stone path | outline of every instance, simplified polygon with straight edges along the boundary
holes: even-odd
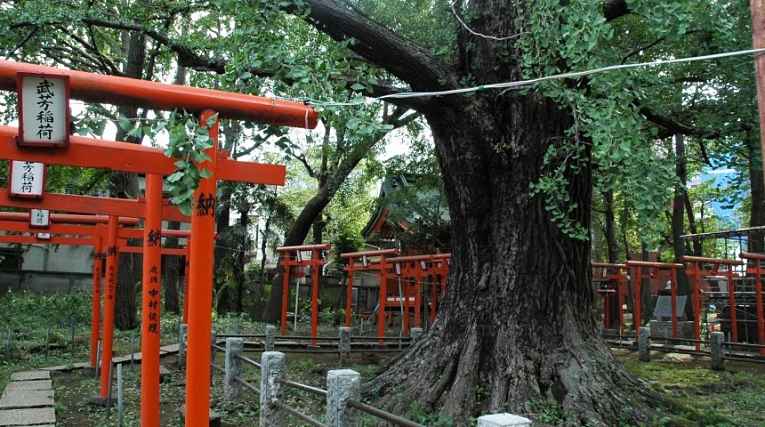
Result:
[[[0,426],[54,426],[56,421],[54,405],[54,393],[49,371],[40,370],[15,373],[11,375],[10,382],[0,398]]]
[[[42,368],[45,371],[61,372],[87,368],[90,366],[89,362],[79,362],[74,364],[60,365]],[[160,347],[160,357],[171,355],[177,353],[179,350],[179,344],[172,344]],[[126,363],[131,361],[131,355],[129,354],[124,356],[113,357],[113,363],[118,364]],[[139,364],[141,360],[141,353],[132,353],[132,361]]]

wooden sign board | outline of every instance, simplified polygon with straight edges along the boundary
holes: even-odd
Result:
[[[11,161],[9,170],[10,192],[10,196],[25,198],[42,198],[45,184],[45,175],[46,169],[44,163],[23,161]]]
[[[50,223],[50,211],[46,209],[30,209],[30,227],[43,228],[49,227]]]
[[[64,146],[68,144],[70,132],[69,85],[69,77],[62,75],[50,75],[26,73],[17,73],[18,109],[20,128],[17,143],[22,146],[53,147]]]

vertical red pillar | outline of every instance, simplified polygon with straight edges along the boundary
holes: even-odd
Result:
[[[94,241],[93,257],[92,298],[91,332],[90,343],[90,366],[95,369],[97,362],[97,351],[100,328],[100,295],[102,262],[103,240],[101,233],[102,227],[96,226],[97,231],[93,237]]]
[[[191,239],[190,236],[187,240],[186,248],[185,265],[184,289],[183,294],[184,301],[183,304],[183,311],[182,316],[184,324],[188,324],[189,300],[190,273],[190,265],[191,243]]]
[[[415,284],[414,288],[415,292],[415,299],[414,303],[415,309],[415,327],[422,328],[422,271],[421,264],[417,261],[414,262]]]
[[[619,336],[623,335],[624,331],[624,314],[623,310],[624,304],[624,287],[626,279],[624,271],[618,268],[618,277],[616,285],[617,296],[618,310],[618,320]]]
[[[100,377],[100,385],[99,398],[106,403],[110,396],[110,385],[114,320],[115,293],[117,284],[117,280],[118,262],[119,258],[117,245],[118,235],[118,217],[111,215],[109,219],[107,230],[106,253],[105,298],[104,298],[102,355]]]
[[[143,246],[142,299],[141,342],[141,426],[146,427],[160,427],[160,324],[161,264],[161,233],[162,177],[156,174],[146,174],[146,215],[144,223]]]
[[[409,269],[405,264],[402,271],[398,273],[398,279],[400,284],[402,279],[402,273],[404,277],[403,284],[401,287],[401,291],[402,303],[404,308],[403,312],[402,321],[403,335],[408,337],[410,333],[410,329],[409,318],[411,309],[410,305],[409,296],[409,285],[408,281],[409,275],[407,274]]]
[[[755,298],[757,321],[758,341],[760,345],[765,345],[765,315],[763,306],[763,302],[761,272],[761,259],[752,259],[755,263]],[[765,348],[760,348],[760,354],[765,356]]]
[[[676,312],[677,310],[677,269],[673,266],[671,269],[671,307],[672,337],[677,339],[678,328],[678,324]]]
[[[385,256],[381,254],[380,258],[379,269],[380,267],[379,278],[380,281],[379,286],[379,298],[377,318],[377,332],[380,344],[384,344],[382,339],[385,335],[386,306],[387,298],[387,265]]]
[[[635,339],[637,340],[639,336],[639,331],[642,324],[641,307],[641,295],[642,267],[635,267],[635,284],[633,288],[634,297],[633,306],[633,324],[635,332]]]
[[[289,304],[289,291],[290,269],[290,252],[285,251],[282,256],[282,265],[283,269],[282,282],[282,293],[281,316],[281,328],[280,333],[282,336],[286,336],[288,331],[287,315]],[[297,318],[297,311],[295,314],[295,318]]]
[[[735,285],[733,278],[733,266],[729,264],[727,273],[728,289],[729,311],[729,316],[731,335],[731,342],[738,342],[737,317],[736,308]]]
[[[437,276],[435,268],[435,263],[431,263],[430,267],[431,273],[428,286],[430,287],[430,301],[429,320],[431,324],[434,322],[436,316],[438,299],[438,286],[435,281]]]
[[[311,279],[312,283],[311,290],[312,293],[311,298],[311,327],[312,345],[317,346],[316,339],[318,332],[318,315],[319,311],[318,306],[320,280],[321,258],[321,251],[316,249],[312,250],[311,267]]]
[[[347,274],[348,272],[346,291],[345,318],[345,327],[352,327],[352,306],[353,296],[352,292],[353,288],[353,270],[354,260],[352,256],[348,260]]]
[[[214,112],[206,110],[201,115],[202,126],[207,126],[210,119],[215,121],[209,129],[209,134],[212,145],[206,152],[209,160],[202,162],[198,166],[209,171],[210,175],[200,181],[194,193],[194,203],[191,221],[190,287],[189,300],[188,347],[186,373],[186,392],[185,423],[187,427],[207,427],[209,423],[211,343],[213,274],[216,195],[217,190],[216,179],[216,164],[219,126]]]
[[[696,341],[695,345],[696,351],[700,351],[701,347],[700,338],[701,340],[701,297],[700,293],[701,273],[698,263],[691,263],[691,284],[692,300],[694,315],[694,338]]]

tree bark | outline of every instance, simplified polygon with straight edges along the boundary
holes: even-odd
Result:
[[[687,159],[685,153],[685,143],[683,135],[679,134],[674,136],[675,154],[675,169],[678,182],[675,187],[672,208],[671,227],[672,241],[675,258],[675,262],[682,263],[685,255],[685,243],[681,237],[684,233],[684,214],[685,200],[687,189]],[[678,282],[678,295],[690,295],[690,284],[684,270],[680,269],[677,274]],[[691,304],[686,304],[687,309],[690,309]]]
[[[765,187],[760,149],[760,145],[753,134],[747,135],[748,162],[749,176],[751,192],[751,202],[749,223],[751,227],[761,226],[765,225]],[[762,233],[753,233],[749,238],[749,250],[755,252],[765,252],[765,246]]]
[[[619,260],[618,251],[618,243],[616,239],[614,204],[614,197],[612,191],[605,191],[601,194],[603,195],[605,210],[605,234],[607,246],[607,255],[609,263],[615,263]]]
[[[121,254],[115,303],[115,324],[120,330],[132,329],[138,326],[137,311],[137,298],[136,291],[141,279],[142,269],[141,256],[137,254]],[[142,79],[145,58],[146,40],[144,34],[137,32],[124,34],[127,59],[124,72],[126,76]],[[125,198],[137,198],[139,194],[137,175],[132,173],[114,172],[110,178],[110,186],[112,197]],[[134,119],[138,117],[137,107],[119,107],[118,111],[120,115],[129,119]],[[138,139],[128,136],[128,130],[118,128],[116,140],[134,143],[141,143]]]
[[[532,412],[532,401],[553,400],[574,417],[572,424],[611,425],[627,422],[645,422],[655,397],[644,384],[627,374],[598,335],[593,310],[589,242],[572,239],[562,234],[546,211],[544,198],[532,194],[530,188],[543,174],[545,153],[551,144],[576,144],[567,132],[573,123],[572,114],[533,91],[522,95],[489,93],[435,98],[423,109],[434,138],[448,199],[452,228],[452,258],[447,293],[431,330],[365,388],[365,392],[393,410],[406,411],[414,401],[452,416],[458,425],[465,425],[471,416],[491,411]],[[350,49],[409,83],[416,90],[438,89],[470,76],[478,83],[518,80],[522,75],[518,49],[461,31],[458,36],[457,65],[445,68],[392,33],[333,0],[305,0],[311,9],[306,19],[337,40],[355,39]],[[514,34],[520,32],[534,1],[473,0],[466,5],[471,26],[482,34]],[[569,173],[566,191],[575,207],[572,219],[587,228],[590,223],[591,191],[590,165],[585,159],[576,175]],[[585,145],[582,149],[589,158],[589,148]]]

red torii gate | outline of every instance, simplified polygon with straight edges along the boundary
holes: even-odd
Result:
[[[611,313],[613,309],[611,305],[612,299],[611,294],[616,296],[618,330],[620,335],[624,333],[624,315],[623,311],[624,301],[624,288],[627,282],[626,272],[627,264],[591,262],[591,266],[593,270],[592,276],[593,282],[601,282],[602,286],[597,291],[603,297],[603,308],[604,312],[603,325],[604,329],[609,329],[612,324]]]
[[[186,425],[206,426],[209,421],[210,352],[212,285],[212,265],[211,261],[215,198],[218,179],[280,185],[284,183],[285,170],[283,166],[249,164],[234,161],[218,154],[218,118],[209,131],[213,145],[205,152],[210,160],[198,164],[212,173],[208,178],[201,180],[194,194],[194,200],[206,202],[197,205],[192,216],[192,236],[190,262],[191,271],[187,373]],[[0,61],[0,89],[15,90],[17,73],[52,74],[65,75],[69,80],[71,96],[80,100],[121,105],[135,105],[164,110],[179,108],[201,113],[200,120],[203,125],[217,114],[232,118],[267,122],[272,124],[311,128],[316,127],[318,116],[313,109],[303,104],[219,91],[170,85],[127,78],[107,76],[4,61]],[[158,150],[124,143],[105,143],[85,138],[71,137],[69,146],[63,153],[29,151],[23,154],[15,145],[16,130],[8,128],[0,131],[0,158],[88,167],[107,168],[129,172],[146,173],[146,192],[147,206],[144,243],[143,300],[144,315],[150,311],[158,314],[151,305],[158,299],[159,246],[149,240],[149,234],[160,228],[162,176],[174,172],[173,162]],[[142,382],[141,419],[144,426],[159,426],[159,337],[158,324],[152,329],[144,317],[142,324]],[[109,246],[107,269],[110,286],[115,281],[116,247]],[[117,220],[109,222],[108,234],[110,243],[117,241]],[[102,377],[102,390],[106,388]]]
[[[639,336],[640,326],[642,323],[642,295],[641,290],[642,286],[642,272],[643,268],[649,268],[649,273],[652,270],[670,269],[671,293],[671,306],[672,314],[671,318],[672,328],[672,337],[676,339],[678,325],[676,313],[677,301],[677,270],[685,267],[683,264],[628,260],[625,264],[627,268],[635,273],[630,275],[633,282],[633,324],[635,331],[636,341]]]
[[[415,310],[414,322],[416,327],[422,327],[422,292],[423,279],[429,276],[434,279],[439,278],[438,287],[433,280],[430,284],[429,318],[432,323],[435,319],[439,298],[439,294],[443,295],[445,291],[449,265],[450,254],[446,254],[434,254],[396,257],[387,259],[394,267],[394,273],[405,282],[401,289],[398,301],[389,299],[385,302],[398,302],[403,303],[403,311],[402,326],[405,336],[409,336],[409,316],[412,306]]]
[[[77,223],[95,224],[90,226],[62,224],[53,223],[46,227],[33,227],[29,223],[15,222],[29,217],[29,213],[21,212],[0,212],[0,231],[8,231],[32,234],[31,236],[18,234],[0,236],[0,243],[38,244],[53,244],[87,246],[93,246],[94,252],[92,294],[91,336],[90,343],[90,361],[91,367],[95,367],[97,360],[97,344],[99,335],[100,313],[100,299],[101,259],[107,258],[103,252],[103,243],[106,237],[106,229],[102,222],[107,216],[60,214],[51,214],[51,221]],[[140,229],[119,228],[118,233],[118,248],[117,253],[143,253],[143,247],[129,246],[126,239],[142,239],[144,230]],[[188,248],[162,248],[162,255],[170,255],[188,257]],[[188,238],[188,231],[178,230],[162,230],[162,236]],[[113,324],[105,324],[104,334],[112,335],[108,330],[113,330]],[[42,239],[37,236],[40,232],[51,233],[50,238]],[[138,222],[133,218],[120,218],[120,222],[131,223]]]
[[[339,256],[344,259],[348,259],[345,270],[348,274],[348,278],[346,286],[346,299],[345,326],[352,327],[353,273],[357,271],[378,271],[379,275],[379,297],[377,317],[377,334],[381,344],[385,334],[385,323],[386,317],[385,310],[387,295],[387,286],[388,270],[391,266],[386,259],[389,255],[397,255],[401,252],[397,249],[386,249],[380,250],[344,253]],[[360,259],[360,264],[355,262]],[[374,261],[370,262],[371,257]]]
[[[748,261],[750,265],[747,268],[747,273],[754,276],[755,282],[755,306],[757,321],[758,344],[765,345],[765,311],[763,297],[762,274],[763,274],[762,263],[765,259],[765,254],[761,253],[740,252],[740,257]],[[765,356],[765,348],[760,348],[760,354]]]
[[[311,271],[311,329],[312,345],[316,346],[316,339],[318,335],[318,304],[320,275],[320,270],[326,262],[324,253],[331,248],[331,244],[315,244],[313,245],[285,246],[277,247],[277,251],[280,255],[280,261],[283,269],[282,290],[282,303],[280,321],[280,334],[283,336],[287,335],[288,326],[287,323],[287,311],[289,303],[289,288],[290,272],[292,268],[301,267],[310,267]],[[301,257],[301,252],[311,252],[311,256],[308,260]]]

